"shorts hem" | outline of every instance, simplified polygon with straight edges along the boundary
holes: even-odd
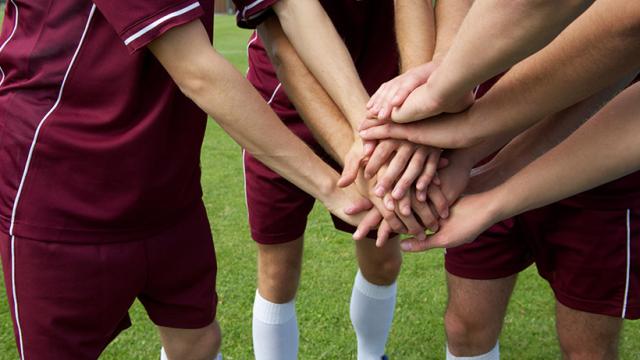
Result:
[[[565,306],[571,309],[584,312],[608,316],[622,319],[622,311],[621,304],[618,303],[614,305],[611,301],[596,301],[583,299],[579,299],[569,295],[567,295],[558,290],[553,289],[556,300]],[[635,320],[640,319],[640,304],[628,305],[624,319],[631,320]]]
[[[487,269],[468,266],[463,266],[456,264],[452,264],[447,261],[445,256],[445,270],[449,273],[455,276],[467,279],[476,280],[491,280],[505,278],[519,273],[526,269],[534,263],[532,262],[525,265],[517,266],[507,269],[503,268],[499,269]]]
[[[252,239],[257,243],[265,245],[274,245],[288,243],[296,240],[304,236],[305,232],[304,229],[300,232],[292,232],[276,234],[264,234],[256,232],[251,232]]]

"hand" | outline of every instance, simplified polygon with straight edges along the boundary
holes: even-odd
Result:
[[[351,185],[356,180],[361,166],[366,162],[368,157],[372,154],[376,146],[377,141],[362,141],[359,136],[355,136],[355,140],[345,157],[344,164],[341,176],[337,184],[340,187],[345,187]]]
[[[438,148],[455,149],[469,147],[477,144],[482,141],[481,133],[476,127],[482,125],[472,120],[468,111],[462,113],[441,115],[434,118],[408,124],[382,123],[376,120],[367,119],[361,123],[359,135],[363,140],[380,140],[389,138],[393,139],[406,140],[415,144],[419,144]]]
[[[368,116],[383,121],[389,121],[391,113],[394,108],[402,105],[411,92],[421,85],[426,83],[436,67],[435,63],[430,62],[426,64],[416,67],[393,79],[382,84],[378,90],[372,96],[367,104]]]
[[[446,166],[446,162],[440,162],[440,149],[418,145],[405,141],[390,139],[380,141],[368,160],[364,171],[365,178],[369,179],[378,173],[378,180],[374,192],[378,197],[382,197],[392,189],[391,196],[396,200],[402,199],[415,181],[417,190],[425,190],[434,178],[437,169]],[[379,173],[380,169],[384,164],[388,164],[384,174]]]
[[[413,214],[406,215],[395,211],[394,207],[387,206],[382,202],[384,201],[373,194],[373,186],[375,183],[375,179],[367,180],[362,176],[357,177],[355,184],[358,188],[360,193],[364,196],[368,196],[375,207],[384,219],[391,231],[398,233],[405,233],[414,235],[420,237],[424,234],[424,228],[415,217]],[[358,225],[358,229],[354,235],[354,239],[358,240],[364,237],[372,228],[365,229],[368,223]],[[379,239],[380,241],[384,241],[386,239]]]
[[[470,107],[475,101],[475,97],[472,91],[468,92],[460,98],[452,99],[438,97],[433,89],[430,88],[430,82],[420,86],[413,91],[409,95],[400,106],[392,110],[390,118],[393,122],[400,123],[405,123],[417,121],[430,118],[445,113],[458,113],[463,111]]]
[[[494,202],[494,195],[490,192],[486,192],[462,197],[451,209],[451,214],[448,219],[441,221],[441,226],[439,231],[435,235],[428,236],[426,240],[422,241],[413,238],[405,240],[401,243],[401,247],[404,251],[413,252],[419,252],[435,248],[449,248],[472,242],[484,231],[500,220]]]
[[[322,199],[323,203],[330,212],[342,220],[356,227],[365,217],[364,211],[372,209],[373,205],[371,201],[361,195],[355,185],[344,188],[336,187],[331,191],[326,199]]]

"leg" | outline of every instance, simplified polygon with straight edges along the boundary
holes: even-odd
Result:
[[[504,278],[492,280],[475,280],[462,278],[447,272],[448,293],[449,297],[445,317],[445,327],[448,344],[448,351],[453,355],[459,357],[470,357],[488,353],[495,347],[500,333],[509,299],[516,281],[517,275],[508,276]]]
[[[614,359],[618,358],[618,344],[619,336],[622,326],[622,319],[618,317],[614,317],[584,312],[572,309],[558,302],[556,304],[556,323],[560,345],[564,359],[575,360],[595,360]]]
[[[379,360],[383,355],[394,314],[396,298],[396,279],[399,273],[402,261],[398,237],[387,242],[383,248],[376,248],[374,240],[367,239],[356,242],[356,253],[360,270],[356,276],[351,298],[350,311],[351,320],[357,337],[358,345],[358,360]]]
[[[215,359],[219,351],[221,342],[221,333],[218,323],[215,321],[208,326],[198,329],[182,329],[165,327],[159,326],[158,328],[163,346],[166,354],[166,359],[195,360],[211,360]]]
[[[3,269],[20,359],[40,359],[63,360],[68,359],[95,360],[111,340],[130,325],[127,311],[135,299],[137,292],[144,286],[144,271],[145,265],[143,247],[139,242],[91,245],[70,244],[30,240],[0,234],[0,250],[2,257]]]
[[[303,236],[293,241],[285,243],[272,245],[258,244],[258,289],[254,303],[253,316],[253,336],[254,352],[256,359],[261,360],[279,359],[284,360],[297,358],[299,333],[295,311],[295,297],[298,287],[300,277],[303,246]]]

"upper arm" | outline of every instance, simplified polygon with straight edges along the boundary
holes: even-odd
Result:
[[[93,0],[96,7],[114,29],[130,52],[134,52],[142,48],[174,27],[190,22],[201,17],[205,13],[198,0],[138,0],[129,2],[108,0]]]

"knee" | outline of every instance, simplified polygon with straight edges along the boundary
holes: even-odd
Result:
[[[592,343],[570,344],[561,342],[560,346],[563,355],[563,359],[572,360],[593,360],[618,359],[618,345],[617,341],[613,340],[611,341],[602,341],[597,344]]]
[[[165,348],[167,356],[169,360],[214,360],[220,351],[221,343],[221,332],[218,324],[215,322],[205,329],[200,329],[196,336],[190,336],[190,341],[184,341],[180,343],[173,343]]]
[[[260,266],[259,281],[258,285],[261,296],[272,302],[279,303],[285,303],[290,301],[295,297],[299,282],[301,266],[300,261],[296,260],[292,260],[279,263],[272,263],[265,266]]]
[[[491,350],[497,342],[499,333],[492,331],[492,327],[489,321],[457,313],[447,308],[444,321],[448,346],[453,353],[458,356],[474,356],[479,354],[483,354]]]
[[[395,282],[399,274],[402,263],[402,255],[393,256],[379,259],[374,259],[364,266],[361,264],[360,268],[363,275],[368,281],[377,285],[390,285]]]

